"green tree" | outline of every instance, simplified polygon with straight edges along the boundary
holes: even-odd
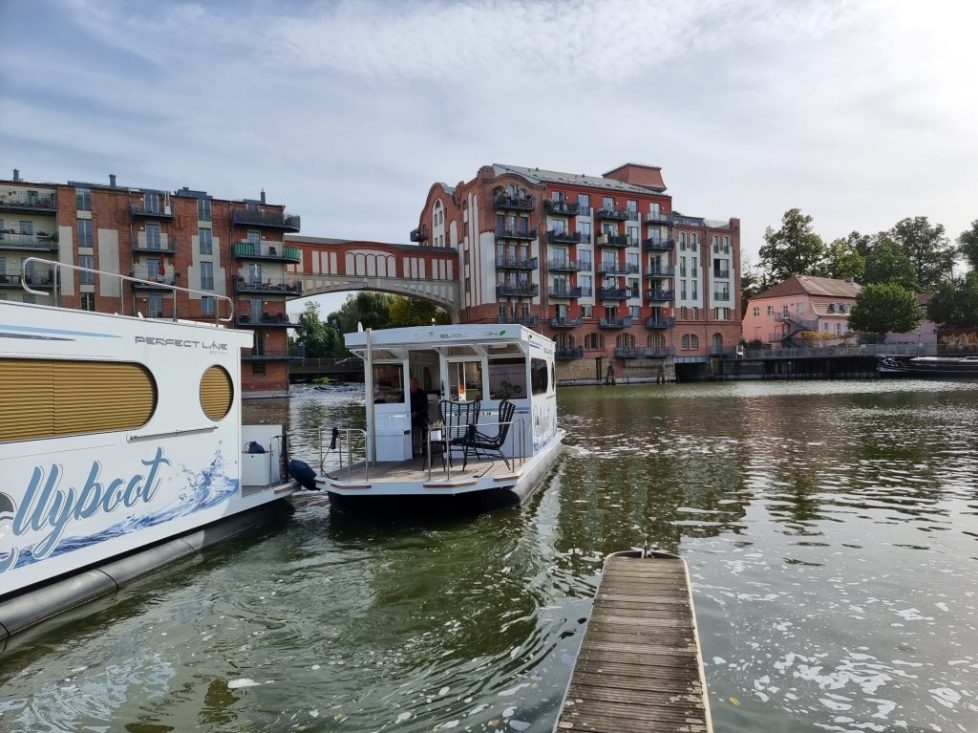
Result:
[[[849,319],[849,327],[858,332],[876,335],[880,341],[889,332],[903,333],[916,329],[925,315],[917,303],[917,297],[915,293],[895,283],[874,283],[865,286],[857,298]]]
[[[357,331],[361,323],[364,329],[370,328],[375,329],[386,328],[389,324],[389,317],[388,308],[393,296],[387,294],[363,291],[349,295],[339,310],[330,313],[327,319],[340,333],[348,333]]]
[[[862,282],[866,284],[872,284],[894,282],[909,290],[916,292],[920,291],[916,270],[910,261],[888,238],[884,238],[879,241],[866,258]]]
[[[432,323],[449,324],[450,320],[447,313],[432,302],[403,296],[393,296],[388,306],[389,326],[393,327],[427,325]]]
[[[306,358],[327,358],[343,355],[346,351],[340,334],[332,325],[322,321],[319,316],[319,304],[313,301],[308,301],[305,305],[305,311],[300,315],[295,337],[290,338],[290,347],[294,348],[299,347]]]
[[[764,236],[765,243],[759,250],[760,262],[768,276],[775,282],[783,281],[793,274],[818,274],[824,266],[826,255],[826,248],[820,236],[812,230],[812,217],[801,213],[800,209],[795,208],[784,212],[780,229],[774,230],[768,227]]]
[[[978,219],[971,223],[971,228],[961,233],[957,240],[958,244],[957,252],[962,255],[974,270],[978,270]]]
[[[942,281],[951,276],[956,252],[945,235],[944,227],[940,224],[931,225],[926,216],[902,219],[888,233],[896,246],[910,261],[915,269],[919,286],[925,291],[932,290]]]
[[[866,264],[866,257],[859,251],[859,239],[855,240],[851,237],[836,239],[825,248],[825,257],[823,265],[819,269],[819,274],[826,277],[839,279],[854,278],[858,279],[862,277]]]
[[[741,277],[741,302],[742,308],[741,319],[746,315],[749,299],[769,288],[772,284],[763,271],[755,267],[746,264],[742,266]]]
[[[932,297],[927,305],[928,319],[944,326],[960,328],[978,328],[978,272],[972,271],[963,277],[947,280],[939,284],[934,290]]]

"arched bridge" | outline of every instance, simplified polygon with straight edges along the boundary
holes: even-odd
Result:
[[[286,266],[290,276],[301,282],[302,297],[320,294],[353,290],[373,290],[425,299],[445,309],[453,322],[458,322],[461,302],[458,278],[459,254],[455,248],[435,248],[385,243],[287,235],[285,245],[299,249],[302,255],[300,264]]]

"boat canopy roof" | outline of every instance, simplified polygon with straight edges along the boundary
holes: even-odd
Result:
[[[383,358],[380,352],[386,352],[394,356],[399,356],[407,351],[436,349],[450,356],[488,351],[494,354],[528,354],[532,348],[552,357],[554,347],[553,340],[520,325],[508,324],[461,324],[405,327],[370,331],[370,345],[375,357]],[[353,332],[344,335],[346,347],[362,358],[367,350],[367,332]]]

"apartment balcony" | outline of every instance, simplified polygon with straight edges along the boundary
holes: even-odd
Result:
[[[671,302],[674,298],[674,290],[656,289],[652,289],[646,292],[646,297],[649,302]]]
[[[729,269],[725,270],[713,270],[713,279],[728,279],[731,277],[731,273]]]
[[[132,248],[133,255],[174,255],[176,252],[176,243],[175,238],[167,234],[160,234],[159,239],[147,239],[145,232],[140,232],[137,237],[137,241]]]
[[[674,347],[648,347],[643,350],[643,358],[666,358],[674,356],[675,352]]]
[[[581,286],[581,293],[580,297],[585,298],[593,298],[593,290],[591,287],[587,287]]]
[[[552,299],[567,299],[578,298],[582,296],[582,289],[578,287],[561,286],[563,287],[553,287],[548,290],[548,296]]]
[[[243,349],[241,357],[243,361],[285,361],[302,358],[301,357],[290,355],[286,350],[274,349],[264,349],[257,351],[254,349]]]
[[[538,269],[538,258],[533,258],[521,259],[497,257],[496,262],[496,268],[500,269],[517,270],[530,271]]]
[[[629,327],[633,324],[633,319],[629,317],[624,318],[619,318],[601,319],[598,324],[599,328],[604,329],[620,329]]]
[[[657,317],[653,316],[646,319],[645,323],[645,327],[650,330],[657,330],[674,328],[676,320],[675,317]]]
[[[418,243],[426,241],[429,237],[428,229],[425,225],[421,227],[411,230],[409,237],[411,242],[418,242]]]
[[[297,281],[276,280],[254,281],[239,277],[235,282],[235,295],[261,295],[300,296],[302,291],[301,282]]]
[[[620,347],[616,346],[614,349],[614,357],[620,359],[631,359],[644,358],[646,349],[645,348],[629,347]]]
[[[598,237],[597,242],[598,246],[613,247],[624,247],[635,246],[635,244],[628,235],[609,235],[605,234]]]
[[[675,275],[675,266],[668,266],[666,267],[656,267],[646,273],[646,278],[657,279],[672,279]]]
[[[496,239],[521,240],[530,241],[536,239],[537,235],[537,231],[534,229],[522,230],[518,229],[514,230],[510,229],[497,229],[495,233]]]
[[[651,238],[644,240],[644,251],[655,252],[672,252],[675,248],[675,242],[673,239],[659,240]]]
[[[568,232],[562,232],[554,230],[549,230],[547,233],[547,240],[549,244],[577,244],[581,242],[582,238],[580,231],[572,233]]]
[[[528,283],[506,284],[501,283],[496,285],[496,294],[497,298],[508,297],[535,297],[539,295],[539,285],[534,283]]]
[[[632,212],[626,209],[604,208],[599,208],[596,212],[596,217],[599,219],[623,221],[636,218],[637,216],[637,212]]]
[[[587,263],[579,262],[573,260],[559,259],[553,259],[548,261],[547,266],[549,272],[576,272],[587,269]]]
[[[626,267],[617,262],[607,262],[603,261],[599,263],[597,270],[600,275],[611,276],[622,276],[626,274]]]
[[[250,226],[277,229],[290,232],[298,232],[300,228],[300,216],[274,211],[266,212],[259,210],[245,208],[232,210],[232,225],[237,226]]]
[[[626,288],[600,288],[598,292],[598,298],[602,300],[622,300],[634,297],[632,289]]]
[[[584,350],[583,346],[564,348],[559,347],[555,349],[555,359],[560,360],[570,360],[583,358],[584,354]]]
[[[283,313],[274,315],[264,314],[254,316],[247,314],[240,314],[236,316],[236,326],[241,327],[285,328],[296,328],[299,324],[294,322],[290,322],[288,315]]]
[[[582,326],[582,320],[580,317],[576,318],[568,318],[552,317],[549,323],[551,328],[556,329],[573,329]]]
[[[0,250],[43,252],[57,252],[59,248],[57,235],[49,235],[44,233],[30,234],[25,234],[9,231],[0,231]]]
[[[573,203],[565,201],[553,201],[545,198],[544,203],[544,209],[548,215],[575,216],[579,214],[580,210],[579,204],[575,202]]]
[[[145,267],[135,269],[132,276],[140,279],[140,282],[132,282],[133,289],[139,291],[170,291],[171,287],[176,286],[176,278],[175,273],[169,272],[163,275],[157,274],[150,274]]]
[[[158,204],[148,205],[144,203],[130,203],[130,211],[133,218],[161,219],[168,220],[172,220],[174,216],[171,205]]]
[[[539,324],[539,316],[528,314],[501,314],[500,316],[499,323],[508,324],[521,325],[530,328],[536,328]]]
[[[673,226],[674,222],[670,214],[663,212],[657,213],[650,213],[646,215],[645,220],[647,224],[662,226]]]
[[[0,288],[21,288],[22,280],[21,275],[4,274],[0,274]]]
[[[25,213],[40,213],[49,212],[53,213],[57,211],[57,201],[55,193],[44,194],[26,191],[10,191],[5,194],[0,194],[0,211],[7,211]]]
[[[512,196],[505,194],[497,194],[494,200],[494,205],[496,210],[534,211],[535,207],[535,197],[530,195],[519,196]]]
[[[713,302],[716,303],[718,302],[723,303],[732,302],[732,294],[728,291],[714,291],[713,296]]]
[[[238,259],[283,262],[299,264],[302,260],[301,248],[285,246],[281,243],[263,241],[259,244],[251,242],[237,242],[232,245],[232,257]]]

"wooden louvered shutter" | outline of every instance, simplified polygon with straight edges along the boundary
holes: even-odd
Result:
[[[203,375],[200,385],[200,401],[202,409],[207,417],[216,422],[225,417],[231,409],[233,397],[233,387],[231,377],[225,369],[216,365],[210,367]]]

